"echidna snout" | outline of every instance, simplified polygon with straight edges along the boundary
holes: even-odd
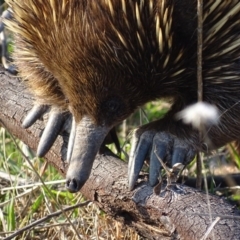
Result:
[[[99,126],[94,123],[88,116],[84,116],[80,122],[76,123],[74,117],[73,120],[71,132],[71,136],[68,146],[68,155],[67,153],[69,165],[66,176],[66,185],[67,189],[71,192],[78,192],[85,183],[89,177],[95,157],[101,146],[106,136],[111,128],[107,126]]]

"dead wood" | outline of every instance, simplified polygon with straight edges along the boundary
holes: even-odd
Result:
[[[105,155],[98,155],[95,161],[91,176],[81,191],[88,199],[93,201],[108,214],[135,229],[143,236],[150,239],[239,239],[240,234],[239,213],[235,208],[223,199],[209,194],[209,199],[212,216],[212,221],[216,223],[211,225],[207,200],[207,195],[200,191],[181,184],[179,193],[169,190],[162,192],[160,196],[153,194],[153,189],[147,185],[144,181],[140,182],[134,191],[129,192],[127,188],[127,164],[106,151]],[[26,130],[21,127],[21,123],[27,112],[31,109],[33,102],[31,95],[27,92],[20,79],[7,73],[2,69],[0,69],[0,120],[7,129],[14,135],[25,143],[34,150],[38,144],[39,138],[44,127],[44,122],[39,120],[35,125]],[[66,152],[67,136],[63,134],[58,139],[46,156],[46,160],[53,165],[64,175],[66,171],[62,160]],[[209,235],[206,234],[208,229],[211,230]]]

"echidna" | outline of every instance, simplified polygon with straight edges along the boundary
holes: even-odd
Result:
[[[50,128],[59,120],[65,111],[71,111],[73,118],[69,150],[70,165],[67,174],[67,186],[70,191],[78,191],[89,177],[94,158],[110,129],[131,114],[135,109],[149,101],[165,97],[171,97],[174,103],[171,109],[164,118],[139,128],[136,133],[129,165],[129,185],[132,189],[146,156],[151,150],[152,146],[156,144],[158,154],[162,159],[174,162],[188,162],[193,158],[196,150],[201,150],[203,145],[199,140],[197,132],[174,117],[177,112],[197,101],[197,82],[196,78],[197,60],[197,0],[23,0],[8,0],[13,12],[13,20],[7,23],[15,35],[15,43],[14,58],[21,77],[25,80],[31,92],[35,95],[37,104],[44,105],[51,105],[55,116]],[[218,125],[209,129],[209,136],[214,146],[218,147],[234,139],[240,139],[239,115],[240,109],[240,82],[239,78],[240,66],[240,0],[204,0],[203,19],[203,97],[205,101],[216,106],[223,114]],[[150,184],[155,185],[161,167],[152,149],[150,164]],[[35,120],[37,114],[42,107],[35,109],[25,125]]]

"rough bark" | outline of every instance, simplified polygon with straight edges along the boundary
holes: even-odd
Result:
[[[153,194],[153,189],[147,185],[144,181],[139,180],[139,184],[134,191],[129,192],[127,188],[127,164],[108,153],[104,155],[98,155],[95,161],[91,176],[81,191],[87,198],[93,201],[108,214],[136,229],[140,234],[148,239],[201,239],[207,231],[211,224],[207,199],[207,195],[201,192],[183,185],[180,186],[179,192],[170,190],[163,191],[159,196]],[[20,79],[9,74],[0,68],[0,120],[5,127],[14,135],[20,139],[33,149],[36,149],[42,129],[44,128],[44,122],[39,120],[35,125],[26,130],[21,127],[21,123],[26,113],[30,110],[33,103],[33,99],[25,88]],[[216,196],[209,195],[209,199],[213,222],[218,216],[221,219],[214,225],[213,229],[206,239],[239,239],[240,235],[239,212],[231,205],[223,199]],[[66,171],[62,160],[66,152],[67,136],[60,136],[54,145],[46,156],[46,160],[53,165],[64,175]]]

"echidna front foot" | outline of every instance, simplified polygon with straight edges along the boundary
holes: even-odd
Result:
[[[41,137],[38,147],[37,152],[37,156],[39,157],[43,157],[49,150],[51,148],[60,132],[63,130],[65,122],[67,121],[67,114],[57,107],[51,107],[51,108],[47,105],[36,104],[31,110],[26,117],[23,122],[22,125],[25,129],[31,126],[46,113],[49,112],[49,115],[47,123]]]
[[[131,153],[130,154],[128,172],[129,185],[129,189],[132,190],[136,182],[145,160],[148,158],[150,159],[149,176],[149,182],[151,186],[155,186],[158,182],[159,177],[162,166],[158,158],[159,158],[165,163],[169,166],[173,166],[178,163],[185,164],[189,163],[194,157],[196,153],[195,148],[190,144],[184,140],[179,138],[172,134],[166,131],[162,131],[158,132],[153,130],[148,130],[143,132],[140,127],[135,133],[133,137]]]

